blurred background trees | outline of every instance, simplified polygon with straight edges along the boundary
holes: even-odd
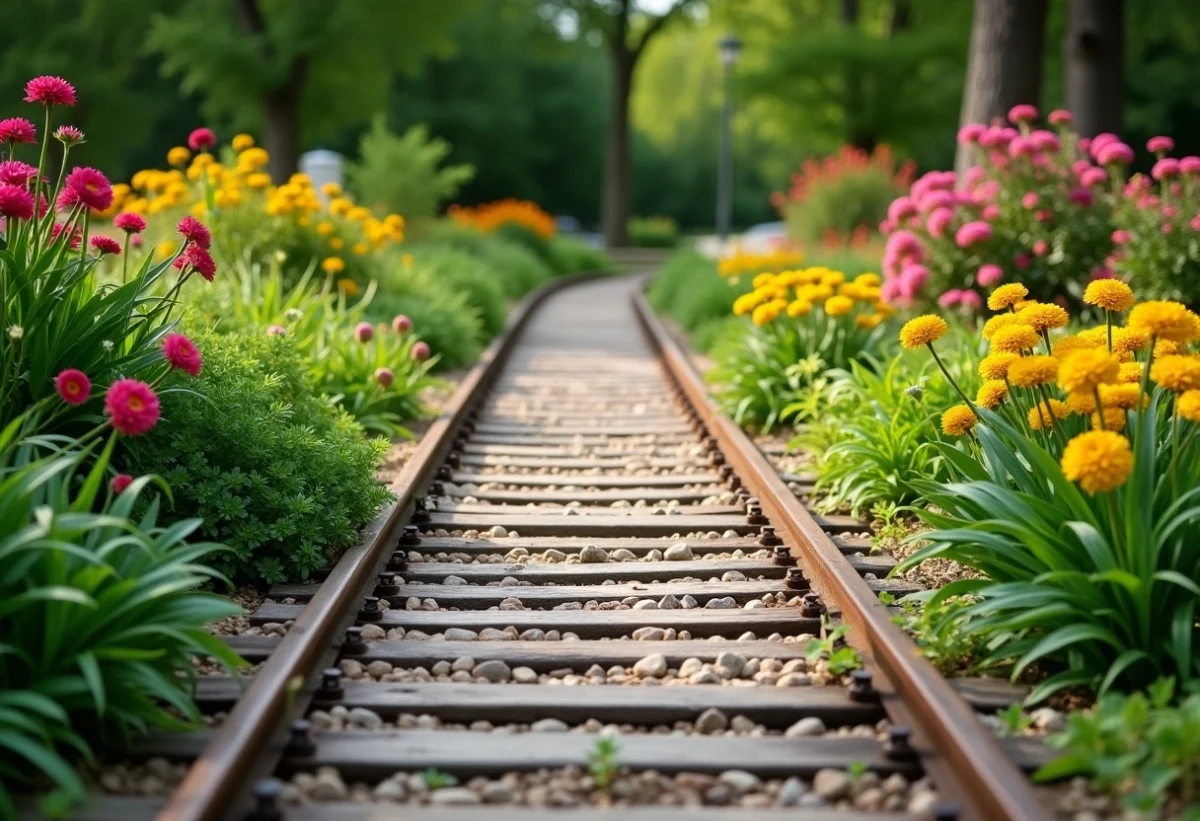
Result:
[[[570,214],[588,225],[622,231],[628,214],[670,216],[686,230],[712,230],[722,76],[715,43],[728,31],[745,42],[736,77],[734,226],[777,218],[768,196],[784,190],[803,160],[850,146],[889,145],[899,160],[913,159],[921,169],[951,166],[960,118],[988,119],[1018,100],[1072,108],[1084,133],[1118,128],[1133,145],[1159,132],[1177,135],[1180,153],[1200,153],[1200,23],[1193,0],[451,0],[425,3],[378,0],[155,0],[28,0],[8,5],[0,39],[0,90],[12,97],[32,72],[72,77],[86,93],[71,116],[88,134],[90,160],[119,174],[153,163],[195,125],[253,132],[271,153],[275,175],[292,171],[299,151],[330,147],[371,168],[401,163],[394,151],[436,152],[450,176],[414,171],[433,155],[405,166],[406,181],[372,196],[443,208],[448,198],[469,204],[510,196],[533,199],[553,213]],[[375,146],[375,160],[359,157],[360,146]]]

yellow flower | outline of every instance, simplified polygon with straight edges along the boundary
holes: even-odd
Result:
[[[1125,411],[1117,408],[1112,408],[1104,407],[1102,414],[1099,412],[1093,412],[1091,416],[1091,424],[1093,430],[1121,431],[1125,428],[1127,419]]]
[[[1148,347],[1150,340],[1149,336],[1142,329],[1114,328],[1112,346],[1113,352],[1122,355],[1130,355],[1137,351]],[[1107,282],[1113,280],[1097,280],[1101,282]]]
[[[337,250],[341,250],[344,246],[344,241],[342,238],[334,236],[329,239],[329,244],[332,249]]]
[[[1069,314],[1064,309],[1057,305],[1032,302],[1024,306],[1018,311],[1017,316],[1020,320],[1040,332],[1055,328],[1065,327],[1070,319]]]
[[[1117,358],[1102,348],[1078,350],[1069,354],[1059,365],[1058,383],[1068,392],[1081,391],[1089,391],[1101,384],[1114,383],[1119,379],[1120,363]]]
[[[867,300],[863,287],[854,282],[848,282],[838,286],[837,293],[842,296],[855,300]]]
[[[1054,381],[1057,375],[1058,367],[1058,360],[1051,356],[1031,356],[1020,358],[1011,364],[1008,371],[1008,378],[1011,383],[1019,387],[1032,387],[1049,383]]]
[[[824,273],[821,277],[821,284],[833,287],[839,286],[845,282],[845,274],[839,271],[831,271]]]
[[[220,207],[232,207],[242,202],[242,194],[238,189],[222,188],[215,192],[214,197],[214,203]]]
[[[352,252],[356,255],[364,255],[368,253],[370,249],[369,245],[364,242],[357,242],[352,247]]]
[[[788,316],[794,318],[804,315],[810,312],[812,308],[811,302],[802,299],[798,299],[789,303],[786,310]]]
[[[762,288],[775,282],[776,278],[774,274],[768,273],[760,273],[753,278],[752,283],[752,287],[756,289]]]
[[[181,146],[177,146],[170,149],[167,154],[167,160],[170,165],[180,167],[186,165],[191,157],[191,154],[188,148]]]
[[[412,267],[414,261],[414,257],[412,253],[404,253],[401,258],[402,265],[407,269]]]
[[[989,380],[982,385],[977,393],[976,404],[988,409],[994,409],[1008,398],[1008,386],[1003,380]]]
[[[1200,389],[1200,357],[1174,354],[1155,359],[1151,367],[1150,378],[1159,386],[1178,393],[1191,390]]]
[[[347,213],[347,218],[354,221],[364,221],[370,217],[370,209],[361,206],[357,206],[350,209]]]
[[[1140,386],[1136,384],[1119,384],[1113,385],[1105,384],[1099,386],[1099,391],[1101,406],[1107,410],[1111,408],[1125,410],[1130,410],[1147,403],[1149,399],[1141,393]]]
[[[1039,342],[1039,336],[1031,327],[1022,324],[1002,328],[996,331],[990,341],[991,350],[999,352],[1016,353],[1026,350],[1032,350]]]
[[[757,306],[761,303],[761,296],[756,292],[740,296],[734,301],[733,308],[734,315],[740,316],[751,312]]]
[[[347,296],[355,296],[359,292],[359,288],[353,280],[347,279],[340,279],[337,283],[338,290]]]
[[[255,142],[254,138],[250,135],[245,133],[241,133],[234,136],[231,141],[232,148],[237,152],[242,152],[249,148],[253,147]]]
[[[1078,350],[1101,347],[1104,343],[1100,341],[1091,339],[1080,334],[1075,336],[1068,336],[1054,342],[1052,346],[1052,354],[1057,358],[1062,359],[1071,352]]]
[[[340,196],[342,192],[342,188],[337,182],[327,182],[322,185],[321,188],[322,193],[331,198]]]
[[[345,269],[345,261],[338,257],[327,257],[322,261],[321,266],[326,273],[333,274],[339,273]]]
[[[322,236],[328,236],[334,233],[335,227],[333,223],[326,221],[322,221],[316,225],[317,232]]]
[[[990,318],[984,325],[982,332],[983,338],[990,340],[995,334],[1001,328],[1024,324],[1014,313],[1004,313]]]
[[[1062,455],[1061,464],[1064,474],[1069,481],[1078,482],[1083,489],[1090,494],[1112,490],[1124,484],[1132,470],[1134,459],[1127,439],[1114,431],[1106,430],[1095,430],[1078,435],[1067,444]]]
[[[1099,279],[1091,282],[1084,291],[1083,302],[1111,311],[1118,312],[1127,310],[1134,305],[1134,295],[1129,286],[1119,280],[1111,279]]]
[[[210,154],[206,153],[202,153],[195,156],[191,163],[190,167],[202,169],[214,163],[215,161],[214,157]]]
[[[882,300],[878,300],[873,305],[875,312],[881,314],[886,317],[893,315],[896,312],[896,308],[890,304]]]
[[[1168,340],[1159,340],[1155,345],[1153,351],[1155,358],[1158,358],[1178,353],[1182,350],[1182,346],[1176,342]]]
[[[343,197],[338,197],[331,200],[329,204],[328,209],[332,214],[340,216],[345,216],[353,206],[352,202],[348,199]]]
[[[1095,412],[1097,405],[1094,391],[1089,390],[1081,390],[1067,393],[1066,404],[1070,410],[1078,414],[1083,415],[1089,414]]]
[[[876,313],[870,314],[861,314],[856,317],[856,325],[861,328],[870,330],[879,326],[885,318],[882,314]]]
[[[929,345],[941,338],[948,331],[948,324],[937,315],[927,314],[908,321],[902,328],[899,335],[902,346],[907,349],[914,349],[925,345]]]
[[[246,181],[247,185],[252,188],[259,189],[268,188],[271,184],[271,179],[269,175],[265,173],[257,172],[247,176]]]
[[[882,281],[878,273],[868,272],[867,273],[863,273],[854,278],[854,282],[862,286],[867,286],[871,287],[880,285]]]
[[[1121,363],[1118,379],[1119,382],[1125,384],[1139,383],[1142,379],[1143,373],[1143,368],[1141,364],[1136,362]]]
[[[970,408],[964,404],[959,404],[948,409],[942,414],[941,421],[942,431],[948,435],[957,436],[962,436],[969,433],[978,420]]]
[[[850,297],[844,296],[832,296],[825,301],[824,306],[825,313],[831,316],[841,316],[850,312],[853,308],[853,301]]]
[[[244,150],[238,155],[238,164],[245,167],[249,170],[256,170],[266,165],[269,160],[269,155],[267,151],[259,147],[252,147]]]
[[[1006,378],[1011,365],[1021,357],[1015,353],[995,353],[987,356],[980,362],[978,370],[981,377],[988,380],[1002,380]]]
[[[770,323],[778,317],[779,310],[773,301],[755,308],[752,314],[752,321],[757,326],[761,326]]]
[[[1186,342],[1195,337],[1200,331],[1195,314],[1190,311],[1182,303],[1160,300],[1143,302],[1133,307],[1128,318],[1127,326],[1132,329],[1138,329],[1157,339],[1162,339],[1178,342]]]
[[[1200,390],[1191,390],[1181,394],[1176,398],[1175,411],[1176,414],[1186,420],[1194,422],[1200,422]]]
[[[157,260],[161,261],[173,256],[178,246],[173,242],[169,240],[162,240],[155,247],[155,256]]]
[[[990,295],[987,303],[989,308],[994,311],[1000,311],[1013,306],[1019,301],[1023,300],[1029,293],[1026,287],[1018,283],[1009,283],[998,287]]]
[[[1070,412],[1069,408],[1060,400],[1051,398],[1048,402],[1042,401],[1029,410],[1027,417],[1028,424],[1032,430],[1048,429],[1052,427],[1054,419],[1061,420],[1066,418]]]

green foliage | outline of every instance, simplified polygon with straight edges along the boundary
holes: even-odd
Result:
[[[912,176],[911,163],[895,168],[892,152],[885,147],[878,147],[871,155],[843,146],[838,153],[822,159],[806,161],[801,171],[794,175],[788,193],[776,195],[791,235],[806,247],[828,240],[843,243],[860,236],[870,236],[887,216],[888,206],[905,188]]]
[[[619,756],[620,748],[616,738],[610,735],[603,734],[597,736],[588,755],[588,770],[597,788],[605,793],[610,789],[620,768]]]
[[[402,214],[409,223],[435,218],[440,205],[455,198],[460,187],[474,176],[474,167],[465,164],[442,166],[451,151],[450,143],[438,138],[431,138],[428,127],[423,124],[412,126],[399,136],[389,130],[384,115],[377,115],[369,131],[362,136],[359,147],[359,161],[348,165],[346,171],[350,186],[361,203],[377,211]]]
[[[661,216],[652,216],[648,217],[634,217],[629,220],[627,230],[628,236],[631,244],[636,247],[651,247],[672,248],[677,245],[679,237],[678,225],[672,218]]]
[[[1025,711],[1023,705],[1015,702],[1007,708],[996,713],[1002,724],[1005,734],[1012,737],[1020,736],[1033,725],[1033,720]]]
[[[821,637],[812,639],[805,645],[805,658],[810,665],[822,659],[826,660],[830,672],[835,676],[840,676],[862,667],[862,660],[858,651],[843,642],[844,638],[850,629],[849,625],[842,624],[832,628],[827,618],[822,618]]]
[[[1035,780],[1050,781],[1077,775],[1088,776],[1094,788],[1109,794],[1127,809],[1139,813],[1139,817],[1156,817],[1176,797],[1186,819],[1194,819],[1200,795],[1200,695],[1194,695],[1171,707],[1176,683],[1170,678],[1153,682],[1146,692],[1127,696],[1115,693],[1104,696],[1092,710],[1072,712],[1067,718],[1066,732],[1049,738],[1048,743],[1062,751],[1061,756],[1035,773]]]
[[[656,275],[648,292],[648,300],[656,310],[671,317],[686,331],[693,334],[693,343],[700,350],[708,352],[721,334],[719,328],[728,326],[733,319],[730,315],[730,306],[736,297],[749,291],[749,278],[743,278],[733,286],[718,274],[716,262],[704,256],[693,248],[685,248],[672,255]],[[736,320],[739,327],[744,323]]]
[[[228,543],[233,552],[217,557],[216,567],[239,582],[272,583],[307,580],[358,538],[358,529],[372,518],[390,496],[374,477],[388,445],[384,439],[365,440],[360,424],[320,393],[295,342],[286,335],[222,334],[202,329],[193,336],[206,358],[200,377],[187,385],[201,396],[166,390],[162,395],[163,421],[139,443],[133,458],[140,471],[162,474],[174,489],[177,514],[204,519],[203,533]]]
[[[503,285],[507,298],[515,300],[552,278],[555,272],[535,253],[519,244],[493,234],[488,234],[444,221],[434,226],[417,242],[407,247],[415,253],[426,244],[442,245],[465,251],[481,259],[495,272],[494,276]]]
[[[375,322],[388,322],[393,317],[400,314],[409,316],[419,337],[425,340],[439,357],[439,366],[446,368],[458,368],[473,362],[481,351],[484,332],[481,319],[464,294],[450,290],[424,276],[411,276],[399,283],[386,276],[380,284],[380,288],[366,309],[366,319]],[[399,274],[398,266],[394,273]]]
[[[452,774],[443,772],[435,768],[429,768],[419,773],[425,784],[428,789],[434,790],[446,787],[452,787],[458,784],[458,778]]]
[[[603,250],[574,237],[556,234],[549,239],[549,253],[554,270],[559,274],[610,272],[614,270],[613,260]]]
[[[106,490],[105,475],[115,440],[111,438],[102,452],[55,450],[46,455],[45,445],[18,444],[17,437],[24,420],[17,419],[0,436],[0,612],[0,732],[0,817],[16,817],[10,789],[49,791],[40,801],[44,812],[57,816],[87,793],[73,766],[77,757],[93,761],[93,749],[153,729],[185,729],[197,726],[200,716],[190,696],[195,676],[191,658],[210,654],[232,670],[241,660],[204,628],[209,622],[241,612],[230,600],[195,589],[221,577],[206,564],[222,547],[185,541],[201,526],[199,519],[181,519],[166,527],[158,525],[160,501],[151,476],[139,477],[115,499]]]
[[[440,284],[444,287],[461,293],[467,303],[478,315],[482,324],[483,341],[488,340],[504,329],[507,317],[506,295],[504,287],[484,260],[461,250],[432,244],[426,247],[418,247],[412,252],[414,275]]]
[[[961,622],[950,617],[954,610],[964,605],[958,601],[942,602],[921,606],[918,599],[925,594],[915,594],[900,601],[901,613],[893,617],[893,621],[911,636],[923,655],[945,676],[959,674],[973,663],[982,647],[981,637],[965,630]]]

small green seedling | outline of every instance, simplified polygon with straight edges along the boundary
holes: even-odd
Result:
[[[608,735],[600,735],[596,739],[588,756],[588,769],[597,788],[606,794],[610,788],[620,765],[618,757],[620,747],[615,737]]]
[[[862,761],[852,761],[847,766],[846,773],[852,782],[856,782],[864,775],[868,772],[868,765]]]
[[[435,768],[429,768],[419,773],[424,781],[427,788],[434,790],[446,787],[452,787],[458,784],[458,780],[454,775],[442,772]]]
[[[836,647],[837,642],[847,634],[850,629],[848,625],[839,625],[831,629],[827,617],[822,618],[822,638],[810,640],[805,649],[806,660],[811,664],[823,658],[827,659],[828,670],[835,676],[841,676],[862,666],[861,655],[850,646]]]
[[[996,715],[1002,722],[1004,734],[1008,736],[1019,736],[1032,725],[1032,718],[1025,713],[1021,704],[1014,703],[1004,710],[998,711]]]

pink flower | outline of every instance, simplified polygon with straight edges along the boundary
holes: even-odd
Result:
[[[991,201],[999,192],[1001,187],[999,182],[995,180],[987,180],[979,185],[976,190],[977,196],[984,201]]]
[[[1162,180],[1172,178],[1179,175],[1181,169],[1180,162],[1173,158],[1164,158],[1157,161],[1154,165],[1151,172],[1152,177],[1157,180]]]
[[[1071,190],[1069,194],[1069,200],[1073,203],[1087,207],[1093,205],[1094,197],[1091,189],[1084,187],[1076,187]]]
[[[1095,157],[1103,146],[1110,143],[1120,141],[1118,136],[1112,133],[1104,132],[1091,139],[1088,147],[1084,149],[1081,142],[1081,149],[1087,150]]]
[[[1164,223],[1161,227],[1161,231],[1164,235],[1169,234],[1173,231],[1174,227],[1172,223]]]
[[[1032,261],[1030,256],[1024,253],[1019,253],[1014,256],[1014,265],[1020,270],[1027,270]]]
[[[953,220],[953,211],[949,208],[936,208],[926,221],[926,227],[929,233],[935,237],[941,237],[943,233]]]
[[[401,334],[405,333],[412,329],[413,323],[411,319],[405,315],[396,315],[392,321],[392,327],[396,333]]]
[[[113,495],[119,495],[133,482],[133,478],[130,474],[120,473],[113,477],[109,484]]]
[[[1035,212],[1034,217],[1035,220],[1042,223],[1050,221],[1052,217],[1052,213],[1048,210],[1044,209],[1040,209]]]
[[[373,326],[369,323],[364,321],[357,324],[354,334],[357,340],[362,343],[368,342],[373,338],[374,334]]]
[[[122,212],[116,216],[113,222],[115,227],[129,234],[138,234],[145,230],[147,224],[145,219],[139,214],[131,212]]]
[[[74,87],[64,79],[54,76],[40,76],[29,81],[25,86],[26,94],[24,101],[32,103],[41,103],[48,106],[58,105],[73,106],[76,101],[76,93]]]
[[[90,239],[89,244],[102,256],[106,254],[117,255],[121,254],[121,245],[115,240],[109,237],[101,235],[96,235]]]
[[[1035,150],[1035,146],[1031,139],[1021,136],[1017,136],[1010,141],[1008,145],[1008,152],[1011,157],[1016,158],[1024,156],[1031,156]]]
[[[882,263],[885,275],[890,274],[897,275],[901,266],[905,261],[919,262],[924,259],[924,250],[918,237],[910,231],[900,230],[890,235],[885,246]]]
[[[0,121],[0,142],[5,142],[13,144],[20,143],[37,143],[36,128],[29,120],[22,118],[7,118]]]
[[[1114,278],[1113,272],[1109,269],[1105,267],[1101,267],[1092,272],[1090,276],[1091,280],[1104,279],[1109,279]]]
[[[929,213],[939,208],[952,208],[955,202],[953,193],[945,190],[938,189],[930,191],[920,198],[917,204],[918,210],[923,213]]]
[[[958,229],[955,235],[955,241],[959,248],[967,248],[978,243],[985,242],[992,237],[992,226],[986,222],[980,221],[974,221],[965,224]]]
[[[1161,155],[1169,152],[1173,150],[1175,146],[1174,140],[1168,136],[1154,136],[1148,140],[1146,147],[1148,151]]]
[[[982,134],[986,131],[985,126],[975,123],[970,123],[963,126],[959,129],[957,138],[959,143],[965,145],[969,145],[978,143]]]
[[[1043,256],[1049,251],[1049,244],[1043,239],[1038,239],[1033,243],[1032,250],[1035,256]]]
[[[997,218],[1000,213],[999,207],[994,204],[989,204],[983,208],[980,215],[986,220],[991,220]]]
[[[1038,196],[1036,192],[1030,191],[1023,195],[1021,200],[1023,207],[1030,210],[1036,207],[1038,203]]]
[[[1164,217],[1171,218],[1177,215],[1177,210],[1175,207],[1168,204],[1164,204],[1161,208],[1160,211]]]
[[[67,146],[73,146],[81,144],[85,142],[85,138],[84,134],[79,128],[69,125],[63,125],[58,127],[54,133],[54,137]]]
[[[961,291],[960,304],[964,309],[975,310],[979,310],[982,306],[982,299],[978,293],[972,290],[965,289]]]
[[[278,325],[270,325],[267,330],[267,336],[277,336],[286,335],[287,331],[285,327]]]
[[[1008,119],[1014,123],[1028,123],[1036,120],[1038,116],[1038,111],[1035,106],[1028,104],[1019,104],[1012,107],[1008,113]]]
[[[193,269],[209,282],[214,281],[216,270],[216,263],[206,250],[195,244],[188,244],[183,252],[173,262],[174,267],[185,272]]]
[[[1200,175],[1200,157],[1194,156],[1188,156],[1180,159],[1180,166],[1183,173],[1190,175]]]
[[[204,127],[193,130],[190,134],[187,141],[190,148],[194,151],[200,152],[205,151],[213,146],[216,142],[216,137],[214,133],[211,129]]]
[[[983,178],[986,172],[980,166],[973,166],[965,171],[963,177],[964,186],[969,189],[974,188]]]
[[[976,275],[976,281],[982,287],[989,287],[1003,280],[1004,276],[1003,270],[998,265],[991,263],[986,263],[980,267]]]
[[[1061,144],[1058,136],[1051,131],[1043,130],[1036,130],[1031,133],[1029,138],[1035,148],[1039,151],[1050,153],[1056,153],[1060,150]]]
[[[1079,176],[1080,182],[1084,185],[1090,187],[1100,185],[1106,180],[1108,175],[1105,169],[1093,166],[1083,171]]]
[[[1194,231],[1200,231],[1200,214],[1196,215],[1190,220],[1189,225]]]
[[[79,204],[96,211],[104,211],[111,205],[113,198],[112,186],[102,172],[90,167],[75,167],[67,176],[63,190],[57,203],[60,208],[67,209]]]
[[[112,383],[105,396],[105,409],[114,429],[123,434],[131,436],[143,435],[153,428],[159,419],[160,407],[157,395],[146,383],[132,378],[124,378]]]
[[[899,279],[899,293],[903,299],[910,302],[915,299],[929,278],[929,272],[925,266],[918,264],[911,264],[904,267]]]
[[[1129,164],[1134,158],[1134,154],[1131,148],[1117,139],[1103,144],[1099,149],[1095,150],[1095,155],[1098,163],[1102,165],[1121,164]]]
[[[162,345],[164,356],[173,368],[181,370],[193,377],[197,377],[202,368],[203,360],[199,350],[191,340],[183,334],[173,332],[165,337]]]
[[[881,298],[886,302],[893,302],[899,298],[900,294],[900,278],[897,276],[890,276],[885,278],[881,290]]]
[[[430,355],[430,349],[427,343],[423,341],[418,341],[413,346],[410,353],[410,358],[415,361],[424,361],[428,359]]]
[[[37,169],[26,163],[14,160],[0,162],[0,183],[21,186],[26,186],[28,182],[37,176]]]
[[[1078,141],[1078,147],[1081,152],[1089,152],[1092,141],[1090,138],[1080,138]]]
[[[379,384],[385,389],[391,386],[394,380],[394,374],[391,369],[384,367],[380,367],[374,371],[374,377]]]
[[[82,241],[82,232],[80,227],[77,226],[71,230],[70,245],[70,249],[77,249]],[[65,227],[62,223],[55,223],[51,231],[51,242],[55,241],[63,234]]]
[[[55,379],[56,390],[64,402],[73,406],[77,406],[86,402],[90,398],[91,382],[87,375],[78,369],[65,369],[59,373]]]
[[[211,246],[212,238],[211,231],[194,216],[188,215],[182,218],[177,226],[178,232],[187,240],[203,249],[208,250]]]
[[[905,196],[901,196],[891,202],[888,208],[888,219],[896,223],[916,213],[916,206],[912,198]]]
[[[963,291],[959,289],[951,289],[946,291],[938,298],[938,306],[945,308],[951,307],[960,303],[962,297]]]
[[[1050,112],[1047,118],[1050,123],[1057,126],[1066,126],[1071,124],[1073,117],[1069,110],[1061,109],[1057,109]]]
[[[133,247],[137,248],[141,248],[143,245],[143,238],[141,235],[134,234],[131,238],[130,242]]]
[[[979,145],[985,148],[992,149],[1001,148],[1005,147],[1011,138],[1007,134],[1004,128],[996,126],[988,126],[980,135],[978,139]]]
[[[28,221],[33,215],[34,205],[33,195],[22,186],[7,184],[0,184],[0,216]]]

